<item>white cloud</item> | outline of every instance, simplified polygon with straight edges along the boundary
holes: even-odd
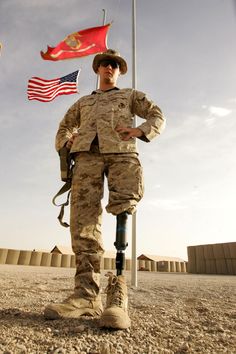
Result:
[[[208,118],[205,120],[205,124],[208,126],[209,126],[213,125],[216,119],[215,117],[210,117],[212,118]]]
[[[232,110],[228,109],[223,107],[213,106],[202,105],[202,108],[207,110],[209,112],[209,116],[205,119],[205,122],[206,126],[212,126],[215,122],[217,118],[220,118],[225,117],[232,113]]]
[[[211,106],[208,108],[210,113],[215,116],[220,117],[224,117],[228,115],[233,111],[222,107]]]
[[[213,116],[218,117],[223,117],[228,116],[231,112],[232,114],[232,110],[228,109],[223,107],[213,106],[202,105],[203,110],[204,109],[207,109],[209,113]]]

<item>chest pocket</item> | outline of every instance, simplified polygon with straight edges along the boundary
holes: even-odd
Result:
[[[87,120],[93,115],[93,112],[95,108],[95,101],[93,97],[91,97],[84,100],[80,103],[80,108],[81,120],[83,121],[84,119]]]
[[[127,127],[131,127],[133,123],[133,119],[132,114],[129,108],[129,104],[127,99],[122,97],[123,98],[117,98],[113,100],[111,100],[113,114],[114,126],[121,125]]]

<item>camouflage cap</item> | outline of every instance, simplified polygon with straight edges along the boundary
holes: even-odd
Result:
[[[127,71],[127,64],[125,60],[120,56],[120,53],[112,49],[108,49],[107,51],[96,55],[94,58],[92,66],[95,73],[97,73],[97,71],[101,61],[109,59],[118,62],[120,69],[121,74],[125,74]]]

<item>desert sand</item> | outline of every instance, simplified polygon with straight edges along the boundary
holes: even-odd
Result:
[[[0,265],[0,352],[5,354],[44,353],[57,354],[61,353],[100,354],[143,354],[172,353],[178,354],[185,353],[236,353],[236,276],[199,275],[180,273],[138,272],[138,288],[130,287],[130,272],[125,272],[129,290],[129,309],[132,325],[130,329],[123,331],[115,331],[105,330],[98,327],[98,319],[93,319],[86,317],[82,319],[45,320],[42,313],[45,305],[51,302],[60,301],[71,294],[73,286],[74,269],[64,268]],[[105,305],[105,290],[107,279],[102,272],[102,294]]]

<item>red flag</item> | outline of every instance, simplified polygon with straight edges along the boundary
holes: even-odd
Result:
[[[49,47],[45,53],[41,51],[41,55],[44,60],[50,60],[54,61],[80,57],[100,52],[107,50],[106,40],[107,34],[110,24],[108,24],[103,26],[90,28],[73,33],[69,35],[61,42],[55,47]]]
[[[74,72],[63,77],[50,80],[46,80],[42,78],[36,77],[32,77],[28,82],[28,89],[27,91],[29,100],[36,100],[44,102],[49,102],[59,95],[78,93],[77,86],[78,77],[80,70]]]

